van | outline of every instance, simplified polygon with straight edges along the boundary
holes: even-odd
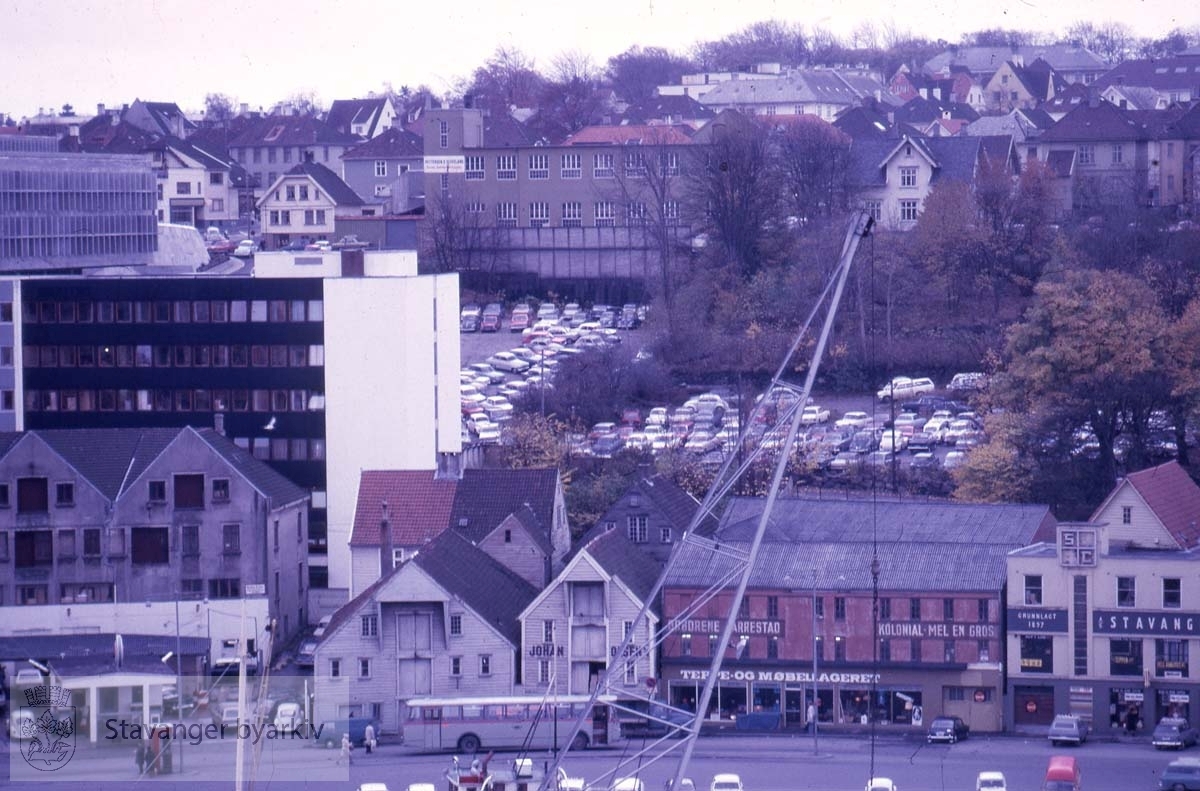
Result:
[[[359,717],[322,722],[313,729],[313,738],[320,744],[328,748],[340,746],[343,735],[348,735],[351,744],[357,747],[365,746],[365,730],[368,724],[372,724],[378,736],[379,726],[369,718]]]
[[[1052,756],[1049,761],[1044,781],[1042,787],[1042,791],[1081,791],[1081,775],[1077,760],[1071,756]]]
[[[1200,759],[1194,758],[1181,758],[1169,763],[1160,776],[1159,787],[1164,791],[1200,791]]]

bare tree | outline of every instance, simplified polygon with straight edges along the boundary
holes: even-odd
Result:
[[[782,124],[775,135],[782,189],[792,216],[805,220],[827,217],[845,207],[847,200],[847,175],[851,140],[838,129],[814,116],[801,116],[792,121]]]
[[[423,236],[421,245],[426,271],[443,272],[485,271],[490,275],[495,272],[496,264],[504,257],[507,246],[501,230],[486,222],[481,204],[467,203],[447,193],[427,197],[426,221],[422,224]]]
[[[485,64],[475,70],[469,83],[462,92],[473,94],[476,104],[499,114],[507,114],[512,107],[525,107],[534,106],[545,82],[544,77],[536,70],[535,61],[519,50],[500,46]]]
[[[653,47],[644,48],[636,46],[608,60],[606,75],[619,96],[630,103],[638,103],[653,96],[658,85],[677,84],[683,75],[697,66],[689,59],[672,53],[665,49]]]

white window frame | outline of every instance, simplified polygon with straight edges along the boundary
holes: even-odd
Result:
[[[548,202],[540,201],[536,201],[529,204],[529,227],[534,228],[541,228],[550,225],[550,207]]]
[[[561,223],[563,227],[582,227],[582,203],[578,201],[572,201],[562,203],[562,216]]]
[[[630,541],[636,543],[646,543],[648,540],[648,517],[645,515],[631,515],[627,517],[627,536]]]
[[[508,228],[516,228],[519,220],[519,213],[516,202],[500,202],[497,204],[496,217],[497,227]]]
[[[916,221],[919,216],[919,201],[915,199],[904,199],[899,202],[900,208],[900,218],[902,222],[909,222]]]
[[[462,615],[456,613],[449,616],[449,635],[453,637],[459,637],[463,635],[463,624]]]
[[[477,181],[485,179],[485,157],[481,155],[467,155],[465,158],[465,167],[464,172],[465,180],[470,181],[474,180]]]
[[[581,162],[582,158],[580,153],[568,153],[562,155],[560,175],[561,179],[580,179],[582,171]]]
[[[549,155],[545,153],[534,153],[529,155],[529,180],[546,180],[549,176]]]
[[[374,160],[374,172],[376,177],[386,177],[388,168],[386,160]]]
[[[613,202],[609,201],[599,201],[594,204],[594,221],[596,227],[611,227],[615,226],[615,206]]]
[[[899,167],[900,187],[905,188],[915,188],[917,185],[917,180],[918,168],[910,166]]]
[[[497,156],[497,164],[496,177],[498,181],[509,181],[516,180],[517,176],[517,154],[501,154]]]
[[[610,179],[614,177],[614,155],[611,153],[595,153],[593,159],[593,179]]]

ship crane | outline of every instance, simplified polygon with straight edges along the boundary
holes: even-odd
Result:
[[[829,339],[850,269],[861,240],[869,235],[875,222],[866,212],[854,213],[843,243],[839,260],[818,300],[804,322],[771,381],[770,392],[782,387],[800,396],[778,415],[775,426],[787,426],[786,438],[777,457],[764,508],[748,550],[743,551],[714,542],[694,533],[763,451],[761,444],[735,466],[738,455],[733,453],[723,463],[705,497],[634,622],[615,655],[633,660],[652,654],[673,631],[673,623],[667,622],[651,640],[635,647],[633,637],[641,623],[646,620],[652,603],[658,598],[684,545],[698,546],[726,560],[728,571],[700,594],[673,622],[682,622],[694,614],[703,612],[705,604],[733,586],[734,592],[717,645],[738,648],[733,636],[738,614],[781,486],[791,449],[800,428],[803,406],[807,404]],[[715,653],[694,713],[665,707],[669,713],[688,714],[687,724],[667,718],[660,722],[667,726],[667,734],[622,757],[613,769],[585,782],[585,788],[605,788],[618,778],[641,770],[682,750],[670,788],[681,788],[726,652],[718,649]],[[821,329],[801,389],[786,381],[785,374],[792,369],[792,361],[807,337],[823,305],[827,305]],[[607,668],[565,741],[568,745],[580,731],[599,695],[619,684],[624,663],[613,663]],[[540,782],[539,791],[551,791],[566,774],[562,767],[566,752],[559,752]],[[768,398],[761,399],[741,429],[738,446],[745,447],[749,427],[766,407]],[[617,711],[626,710],[618,703],[613,706]]]

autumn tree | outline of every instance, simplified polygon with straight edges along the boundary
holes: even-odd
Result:
[[[1041,429],[1058,423],[1091,430],[1099,446],[1098,472],[1103,485],[1110,486],[1117,476],[1116,441],[1121,434],[1143,431],[1153,411],[1162,407],[1169,394],[1169,384],[1160,366],[1168,323],[1152,292],[1141,281],[1119,272],[1068,271],[1062,280],[1038,284],[1035,301],[1022,320],[1009,329],[1004,369],[991,383],[1002,407],[1036,416]]]
[[[514,469],[525,468],[561,468],[563,464],[563,444],[561,439],[567,432],[567,424],[552,415],[548,417],[530,412],[522,412],[511,419],[506,427],[505,442],[501,447],[503,462],[506,466]]]
[[[922,211],[911,238],[911,249],[914,257],[921,267],[932,276],[934,282],[945,295],[947,309],[956,313],[965,296],[976,293],[985,284],[978,267],[977,254],[984,244],[985,234],[980,227],[979,210],[974,193],[969,185],[960,181],[938,181],[925,199]]]
[[[846,207],[848,193],[847,177],[851,142],[849,137],[835,127],[816,117],[806,115],[781,125],[775,136],[782,190],[792,215],[803,220],[814,220],[820,217],[828,217]]]

